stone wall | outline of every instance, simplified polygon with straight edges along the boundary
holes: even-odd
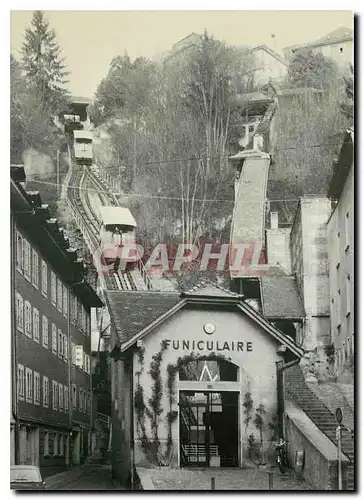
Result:
[[[288,442],[287,450],[288,454],[289,462],[294,468],[296,460],[296,454],[300,451],[304,451],[304,464],[302,472],[303,479],[315,490],[338,490],[338,462],[333,454],[322,452],[309,438],[309,433],[303,432],[292,418],[285,415],[285,420],[284,424],[285,432],[285,438]],[[346,489],[346,473],[347,461],[343,463],[343,489]]]

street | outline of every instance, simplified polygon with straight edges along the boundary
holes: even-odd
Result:
[[[79,490],[94,490],[98,491],[107,490],[122,490],[122,487],[113,483],[111,475],[111,466],[102,464],[92,463],[89,463],[65,472],[51,476],[45,480],[46,486],[46,490],[66,490],[70,491]]]

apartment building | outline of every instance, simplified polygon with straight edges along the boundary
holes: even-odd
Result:
[[[354,316],[354,178],[354,129],[350,128],[345,135],[338,159],[335,163],[333,177],[328,192],[328,196],[333,202],[334,207],[327,224],[328,237],[330,306],[331,310],[331,339],[334,349],[336,374],[340,376],[347,368],[353,368],[354,342],[355,327]]]
[[[81,462],[87,457],[90,446],[92,425],[91,344],[90,307],[101,307],[102,303],[96,293],[84,279],[84,264],[71,247],[56,219],[50,218],[48,206],[43,204],[38,192],[27,192],[24,187],[25,175],[23,167],[11,167],[11,237],[12,353],[12,404],[11,433],[12,459],[14,463],[39,465],[45,477]]]

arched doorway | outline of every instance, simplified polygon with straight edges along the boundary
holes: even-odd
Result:
[[[201,358],[185,364],[179,369],[179,405],[180,466],[185,467],[237,467],[239,463],[239,370],[237,366],[230,362],[223,359],[205,359]]]

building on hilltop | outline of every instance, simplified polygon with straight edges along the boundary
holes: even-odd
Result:
[[[304,49],[310,49],[332,59],[343,69],[349,65],[354,63],[353,51],[354,49],[354,34],[353,29],[341,26],[315,41],[297,45],[285,47],[283,50],[286,61],[289,60],[295,52]]]
[[[283,81],[287,72],[288,62],[277,52],[265,44],[248,47],[248,51],[252,53],[255,61],[254,86],[259,88],[270,83],[279,83]]]
[[[24,187],[25,175],[23,166],[13,166],[11,170],[11,273],[12,405],[11,428],[11,463],[38,465],[44,478],[84,461],[89,454],[93,424],[90,358],[91,351],[90,308],[104,305],[86,280],[83,260],[78,258],[76,249],[70,248],[67,238],[55,219],[50,216],[48,206],[43,204],[38,192],[27,192]]]

